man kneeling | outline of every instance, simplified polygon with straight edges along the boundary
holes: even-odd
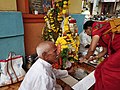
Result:
[[[67,70],[57,70],[52,68],[52,64],[56,63],[57,61],[57,48],[53,42],[47,41],[45,41],[41,43],[37,46],[36,51],[38,56],[38,60],[34,63],[27,73],[19,89],[20,90],[57,90],[56,87],[57,86],[56,82],[56,78],[58,78],[68,76],[68,74]],[[70,90],[70,87],[68,87],[67,90]]]

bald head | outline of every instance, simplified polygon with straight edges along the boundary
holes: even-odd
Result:
[[[41,57],[42,59],[42,53],[47,52],[52,48],[56,46],[55,45],[53,42],[49,41],[43,41],[45,42],[41,42],[37,47],[36,50],[38,57]]]

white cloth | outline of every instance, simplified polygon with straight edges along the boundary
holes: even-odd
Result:
[[[90,20],[91,14],[90,16],[90,11],[89,10],[85,10],[85,11],[80,14],[86,15],[85,16],[84,23],[89,20]]]
[[[57,70],[52,68],[52,65],[45,61],[39,58],[32,66],[28,72],[27,73],[22,83],[21,84],[20,88],[18,89],[21,90],[58,90],[54,87],[56,87],[56,78],[57,78],[68,76],[68,74],[67,70]]]
[[[72,87],[74,90],[87,90],[96,82],[94,74],[94,72],[93,70],[90,74],[85,77]]]
[[[87,35],[84,31],[84,30],[80,33],[79,37],[80,35],[80,50],[79,51],[83,54],[81,55],[86,55],[88,50],[88,49],[85,48],[85,46],[89,44],[90,46],[91,41],[91,37]]]
[[[79,36],[80,36],[81,43],[85,48],[86,45],[91,43],[91,37],[85,33],[84,29],[80,34]]]

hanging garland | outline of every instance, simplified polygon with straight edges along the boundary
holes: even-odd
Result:
[[[64,28],[63,32],[63,36],[62,37],[58,37],[56,43],[56,45],[59,45],[60,43],[61,47],[61,55],[63,62],[63,68],[66,68],[66,64],[65,64],[67,60],[71,61],[75,61],[78,60],[78,50],[80,42],[79,36],[78,35],[78,31],[77,33],[78,29],[76,26],[76,20],[69,16],[65,18],[64,21],[64,23],[63,30]]]

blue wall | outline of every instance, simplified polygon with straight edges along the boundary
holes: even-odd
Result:
[[[0,12],[0,60],[5,59],[7,58],[10,51],[15,52],[17,54],[19,54],[25,56],[24,45],[24,32],[23,23],[22,16],[21,12]]]
[[[71,15],[75,20],[76,18],[78,29],[78,33],[81,33],[83,29],[84,19],[85,19],[85,15],[81,14],[71,14]]]

